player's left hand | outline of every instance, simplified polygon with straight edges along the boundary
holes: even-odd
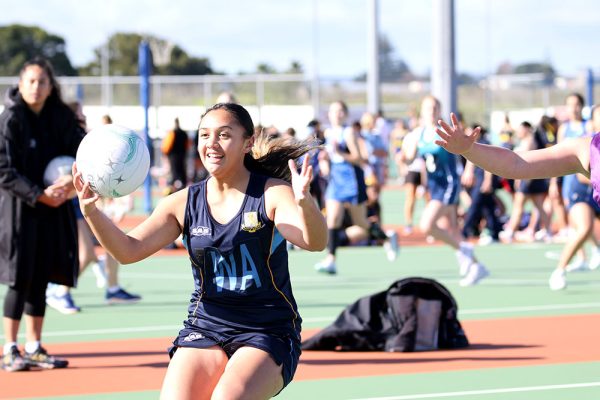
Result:
[[[307,155],[304,159],[302,166],[299,173],[295,161],[291,159],[288,162],[289,167],[291,172],[291,181],[292,187],[296,201],[299,203],[300,201],[310,197],[309,189],[311,180],[312,180],[313,170],[312,166],[310,166],[310,156]]]

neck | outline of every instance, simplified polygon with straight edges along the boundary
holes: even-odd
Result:
[[[232,190],[245,191],[249,180],[250,175],[250,171],[243,167],[238,171],[234,173],[229,174],[226,176],[212,176],[209,181],[211,182],[211,186],[215,189],[222,192],[226,192]]]

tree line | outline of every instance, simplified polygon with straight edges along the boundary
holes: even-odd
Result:
[[[24,62],[36,56],[43,56],[50,60],[58,76],[102,76],[102,65],[104,56],[108,58],[108,74],[115,76],[130,76],[138,74],[138,49],[141,41],[146,40],[162,47],[170,46],[169,62],[165,63],[153,61],[153,75],[199,75],[224,74],[212,67],[209,59],[205,57],[197,57],[190,55],[178,45],[171,45],[164,39],[151,35],[142,35],[135,33],[116,33],[110,36],[106,42],[93,49],[94,59],[85,65],[76,67],[71,62],[66,52],[66,41],[61,36],[50,33],[39,27],[16,24],[0,27],[0,76],[17,76]],[[407,63],[395,54],[395,49],[384,33],[379,36],[379,61],[380,77],[383,82],[409,81],[420,78],[412,73]],[[533,62],[514,66],[506,61],[497,68],[497,74],[542,72],[550,80],[554,78],[555,72],[551,64]],[[254,73],[272,74],[277,73],[304,73],[303,65],[294,59],[286,69],[279,71],[267,63],[259,63]],[[477,78],[466,74],[459,74],[459,80],[463,83],[473,83]],[[361,74],[354,79],[361,81],[366,79],[366,74]]]

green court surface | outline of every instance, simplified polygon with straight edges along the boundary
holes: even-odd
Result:
[[[436,245],[403,246],[396,262],[389,263],[382,248],[374,247],[341,248],[338,255],[338,276],[316,274],[312,266],[325,254],[294,250],[290,252],[290,265],[294,290],[305,329],[313,330],[330,324],[344,307],[360,297],[384,290],[396,280],[411,276],[420,276],[436,279],[448,288],[458,302],[460,321],[494,320],[566,315],[600,315],[600,270],[568,274],[568,289],[557,292],[549,291],[547,281],[563,245],[557,244],[533,243],[529,244],[498,244],[476,248],[477,257],[491,270],[491,276],[475,287],[463,288],[458,285],[458,267],[453,250],[446,246]],[[475,369],[454,369],[450,363],[445,371],[393,374],[373,376],[301,380],[294,381],[276,398],[281,399],[477,399],[493,400],[537,399],[600,399],[600,359],[584,362]],[[49,308],[43,336],[45,343],[77,343],[121,339],[164,338],[165,361],[169,361],[165,350],[185,319],[190,294],[193,288],[190,266],[184,254],[157,255],[138,263],[122,267],[120,275],[122,285],[128,290],[144,296],[138,305],[108,306],[103,303],[103,291],[97,288],[91,272],[86,272],[73,292],[76,302],[84,311],[75,315],[63,315]],[[158,399],[157,391],[121,392],[44,398],[86,399]],[[384,223],[401,225],[401,194],[397,191],[386,191],[384,195]],[[0,371],[0,399],[3,384],[10,384],[10,375]],[[572,345],[567,335],[564,341],[565,349]],[[598,335],[600,326],[590,326]],[[5,287],[0,287],[0,297],[5,293]],[[495,351],[494,356],[502,356],[501,351]],[[31,383],[36,384],[33,372]]]

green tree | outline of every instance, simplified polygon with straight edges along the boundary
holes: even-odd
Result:
[[[7,76],[13,76],[18,75],[24,62],[38,56],[42,56],[48,59],[52,64],[57,75],[65,75],[70,76],[77,75],[77,71],[73,67],[66,53],[66,46],[65,41],[62,37],[49,33],[39,27],[15,24],[1,27],[0,28],[0,75]]]
[[[94,49],[95,59],[87,65],[80,69],[81,75],[100,75],[102,72],[101,68],[102,64],[103,55],[108,48],[109,70],[109,74],[113,76],[130,76],[138,74],[138,68],[139,46],[142,40],[152,41],[156,43],[160,46],[166,46],[167,42],[165,40],[148,35],[143,35],[131,33],[116,33],[110,37],[107,43]],[[182,49],[178,46],[173,46],[170,52],[170,56],[167,62],[163,65],[153,65],[153,73],[157,75],[195,75],[210,74],[214,73],[207,58],[201,58],[191,57]]]
[[[379,51],[378,50],[379,58],[379,68],[380,78],[382,82],[393,82],[402,80],[412,75],[409,67],[406,62],[395,56],[395,49],[385,34],[381,34],[378,41]]]
[[[407,63],[401,59],[396,57],[395,50],[393,46],[385,34],[380,34],[378,41],[378,57],[379,75],[381,82],[394,82],[412,79],[413,75]],[[366,81],[366,72],[354,78],[358,81]]]
[[[273,74],[277,73],[276,69],[274,67],[267,63],[259,63],[256,68],[256,72],[258,73],[265,74]]]
[[[288,73],[296,74],[300,74],[304,73],[304,69],[302,65],[299,61],[295,60],[293,60],[290,62],[290,66],[288,68],[285,72]]]
[[[166,65],[157,67],[155,69],[155,73],[159,75],[202,75],[213,74],[215,73],[212,68],[208,59],[204,58],[191,57],[182,49],[178,46],[174,46],[170,53],[170,60]]]

